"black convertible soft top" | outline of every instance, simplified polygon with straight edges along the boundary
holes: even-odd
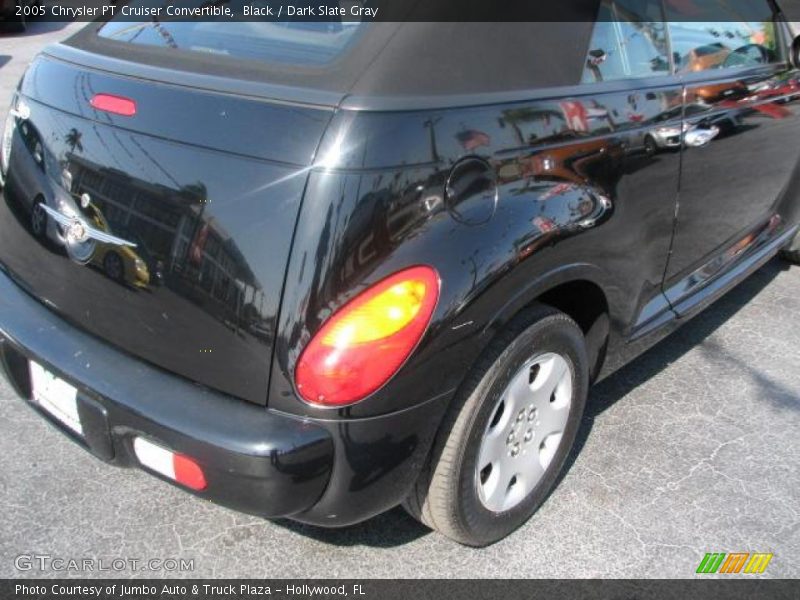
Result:
[[[570,22],[547,22],[373,23],[359,25],[359,33],[333,57],[321,64],[237,57],[173,45],[124,41],[103,35],[103,23],[92,23],[63,43],[80,51],[81,61],[92,67],[92,56],[112,58],[116,69],[133,62],[139,70],[155,66],[153,79],[164,79],[165,69],[175,74],[188,73],[267,84],[285,92],[288,100],[302,98],[305,89],[309,98],[324,96],[328,104],[337,104],[346,97],[390,100],[389,105],[401,107],[406,101],[428,99],[424,103],[445,106],[458,97],[482,96],[547,87],[579,84],[593,25],[592,19]],[[206,30],[211,24],[220,36],[237,34],[237,27],[269,26],[268,23],[200,23]],[[169,39],[170,27],[187,23],[158,23],[160,38]],[[209,40],[214,36],[204,33],[202,39]],[[154,27],[151,21],[141,26]],[[183,39],[176,33],[174,40]]]

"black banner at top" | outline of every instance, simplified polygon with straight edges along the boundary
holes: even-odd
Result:
[[[298,22],[542,22],[593,22],[598,20],[625,19],[628,14],[651,21],[763,21],[772,19],[772,6],[769,0],[126,0],[45,0],[42,5],[21,2],[14,10],[24,13],[25,18],[58,21],[76,20],[81,21],[110,20],[137,22],[146,21],[240,21],[285,23]],[[799,0],[782,0],[791,4]]]

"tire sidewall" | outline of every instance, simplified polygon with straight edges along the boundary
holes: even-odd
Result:
[[[45,201],[38,197],[34,202],[31,212],[30,223],[31,230],[35,237],[39,239],[43,239],[46,237],[48,225],[48,217],[42,206]],[[39,228],[37,231],[37,226],[35,225],[37,217],[37,213],[41,219]]]
[[[648,135],[645,138],[644,142],[646,153],[651,156],[657,153],[657,145],[655,141],[652,137]]]
[[[501,354],[488,370],[473,393],[481,396],[461,452],[462,462],[459,472],[458,519],[475,538],[490,543],[507,535],[524,523],[546,499],[559,479],[564,463],[572,448],[580,425],[588,390],[588,363],[583,336],[578,327],[564,315],[551,315],[535,323],[523,331]],[[484,507],[479,497],[475,478],[477,460],[486,427],[498,401],[513,377],[530,358],[552,352],[563,356],[570,365],[573,393],[568,421],[559,447],[544,475],[532,492],[521,503],[506,511],[496,513]]]

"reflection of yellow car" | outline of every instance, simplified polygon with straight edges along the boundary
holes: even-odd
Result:
[[[149,271],[145,262],[129,247],[116,246],[108,244],[99,243],[91,260],[92,264],[102,268],[108,277],[120,282],[125,282],[131,285],[142,288],[148,287],[150,278]]]
[[[150,282],[149,270],[145,261],[136,253],[134,248],[102,243],[98,242],[90,263],[102,268],[108,277],[116,281],[126,283],[141,288],[147,288]],[[93,215],[92,219],[97,227],[107,232],[112,233],[107,221],[100,210],[92,203],[89,207]]]

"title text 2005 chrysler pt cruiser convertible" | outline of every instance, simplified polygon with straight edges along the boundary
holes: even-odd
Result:
[[[780,252],[797,262],[800,213],[800,72],[790,28],[772,1],[703,0],[689,22],[670,1],[597,0],[592,18],[562,23],[407,24],[102,22],[43,52],[20,80],[2,137],[3,200],[0,204],[0,357],[11,383],[35,409],[93,454],[116,465],[141,467],[208,500],[251,513],[328,526],[352,525],[400,504],[427,525],[467,545],[486,545],[512,532],[535,511],[555,486],[580,424],[589,387],[656,342]]]

